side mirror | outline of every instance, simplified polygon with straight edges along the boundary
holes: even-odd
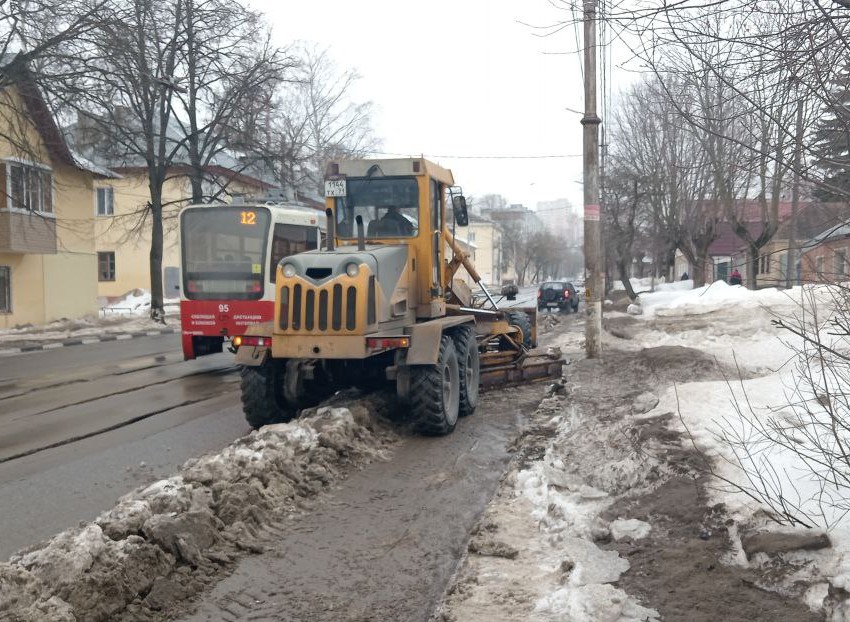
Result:
[[[452,206],[455,220],[458,226],[467,226],[469,222],[466,201],[464,196],[460,195],[452,196]]]

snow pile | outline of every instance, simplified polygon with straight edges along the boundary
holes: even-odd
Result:
[[[229,564],[240,551],[261,552],[264,531],[303,501],[315,496],[354,466],[385,458],[394,435],[376,423],[369,411],[381,406],[363,399],[349,408],[321,407],[290,423],[267,426],[238,440],[220,452],[186,462],[178,474],[124,496],[113,509],[100,515],[95,521],[61,533],[48,542],[18,554],[0,566],[0,618],[28,622],[90,620],[110,620],[121,614],[138,619],[154,619],[175,599],[190,597],[211,580],[221,566]]]
[[[637,494],[656,485],[663,467],[659,461],[646,454],[640,455],[628,441],[630,418],[602,422],[583,415],[578,408],[567,408],[564,414],[551,420],[558,433],[548,446],[544,458],[516,474],[516,493],[532,502],[531,513],[553,548],[545,554],[542,563],[550,568],[550,577],[557,577],[564,584],[551,586],[536,602],[534,612],[551,616],[564,616],[577,622],[595,622],[599,620],[656,620],[658,612],[640,605],[624,591],[611,585],[629,568],[629,562],[614,551],[601,550],[594,541],[616,533],[638,539],[647,535],[649,530],[636,525],[641,521],[621,520],[608,525],[599,517],[611,504],[616,496],[624,493]]]
[[[22,345],[43,344],[71,339],[97,338],[105,334],[125,334],[163,329],[162,324],[149,319],[151,294],[144,290],[134,290],[125,296],[105,302],[101,309],[99,316],[90,316],[74,319],[62,319],[42,325],[35,326],[28,324],[0,330],[0,352],[5,348],[18,347]],[[164,304],[167,320],[179,326],[179,299],[165,299]]]
[[[639,299],[645,316],[693,315],[705,314],[732,306],[739,309],[790,304],[799,297],[800,289],[785,291],[770,288],[752,292],[739,285],[731,286],[723,281],[718,281],[693,290],[686,281],[660,285],[655,292],[640,294]]]
[[[545,451],[541,459],[532,460],[511,471],[474,532],[469,547],[470,553],[437,619],[492,620],[569,620],[578,622],[658,620],[658,614],[613,585],[629,567],[628,560],[597,544],[611,538],[612,528],[600,515],[610,507],[618,494],[649,489],[656,485],[662,468],[660,462],[639,453],[629,441],[629,418],[602,421],[586,415],[573,405],[569,394],[546,397],[529,421],[528,438],[542,440]],[[615,522],[623,535],[637,539],[648,533],[645,526],[624,520]],[[644,396],[643,403],[655,405]]]
[[[809,335],[817,334],[825,346],[839,352],[848,352],[847,340],[830,323],[842,309],[840,289],[826,285],[752,291],[720,282],[689,292],[664,290],[640,296],[644,314],[639,320],[650,330],[637,334],[636,341],[645,346],[672,342],[686,344],[737,365],[743,376],[731,375],[727,381],[685,382],[662,392],[657,407],[646,416],[676,413],[672,427],[682,433],[685,446],[692,442],[712,463],[717,478],[709,490],[710,504],[721,503],[735,524],[730,532],[735,548],[727,562],[753,568],[773,568],[778,556],[799,569],[767,587],[804,600],[813,610],[825,612],[833,620],[850,620],[847,603],[836,597],[850,582],[850,490],[842,475],[830,481],[828,468],[847,471],[821,450],[831,451],[833,456],[843,456],[847,430],[841,428],[850,417],[846,404],[846,384],[850,369],[839,356],[823,368],[814,349],[790,331],[769,324],[777,318],[793,328],[805,327]],[[794,550],[814,530],[779,528],[770,516],[788,523],[787,512],[811,527],[829,528],[826,549],[814,551]],[[772,534],[777,543],[774,550],[747,555],[741,542],[755,532]]]

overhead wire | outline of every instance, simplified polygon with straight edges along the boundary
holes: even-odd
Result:
[[[422,157],[433,158],[456,159],[549,159],[580,158],[583,154],[550,154],[528,155],[455,155],[433,154],[409,152],[405,153],[399,152],[373,151],[364,152],[373,155],[379,155],[405,157]]]

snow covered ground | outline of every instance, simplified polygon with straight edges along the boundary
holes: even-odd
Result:
[[[741,540],[745,532],[812,533],[801,526],[778,527],[776,506],[735,489],[745,488],[782,498],[790,515],[826,532],[832,546],[811,551],[793,550],[782,558],[791,570],[778,577],[770,589],[799,599],[814,615],[850,621],[842,595],[850,590],[850,526],[847,463],[833,461],[834,479],[820,477],[827,469],[817,460],[819,446],[839,455],[849,430],[830,428],[830,414],[845,414],[841,370],[805,383],[807,373],[822,371],[810,350],[801,337],[771,322],[783,317],[792,328],[811,319],[822,328],[839,306],[826,287],[752,291],[720,282],[696,290],[686,281],[666,284],[635,283],[640,302],[626,313],[606,311],[605,351],[636,353],[669,345],[673,357],[686,353],[676,380],[630,392],[632,376],[613,377],[581,358],[581,335],[573,330],[554,343],[574,358],[565,371],[566,391],[555,391],[529,419],[529,435],[538,437],[542,455],[521,455],[472,537],[466,559],[440,613],[444,620],[569,620],[576,622],[661,619],[652,596],[630,594],[622,577],[641,555],[626,558],[616,543],[639,543],[668,536],[657,533],[652,514],[629,516],[623,501],[652,493],[674,473],[670,456],[695,448],[712,460],[717,476],[707,488],[707,507],[721,502],[732,549],[722,560],[726,566],[755,571],[775,564],[769,553],[746,554]],[[59,536],[46,548],[37,548],[0,566],[0,588],[5,584],[16,603],[0,603],[0,611],[17,611],[22,619],[68,619],[74,607],[95,596],[91,568],[113,569],[123,558],[136,564],[143,552],[151,558],[147,573],[133,575],[134,582],[148,590],[181,559],[196,563],[211,563],[254,541],[242,533],[246,516],[223,514],[206,489],[218,477],[195,477],[199,468],[227,474],[234,464],[251,466],[262,477],[267,464],[281,462],[283,498],[291,504],[291,459],[281,461],[278,452],[299,456],[299,468],[307,469],[318,439],[325,429],[334,429],[334,451],[344,455],[349,444],[362,460],[381,459],[388,438],[345,410],[329,410],[305,422],[277,426],[237,442],[219,456],[206,456],[171,480],[127,496],[117,508],[90,525]],[[617,400],[594,396],[597,412],[591,417],[569,396],[590,395],[598,387],[622,386]],[[728,377],[700,377],[701,364],[714,359]],[[837,352],[848,351],[842,337],[823,332],[824,343]],[[784,446],[766,444],[763,436],[776,429],[792,440]],[[163,541],[155,555],[146,549],[139,532]],[[239,484],[237,505],[261,488]],[[65,574],[58,591],[48,589],[58,567]],[[157,518],[160,496],[169,512],[180,506],[169,519]],[[698,525],[695,538],[713,538],[709,525]],[[648,428],[655,430],[648,438],[638,437]],[[722,439],[747,441],[737,447]],[[127,574],[132,568],[125,563],[118,570]],[[212,491],[218,500],[223,488]]]
[[[143,290],[136,290],[121,298],[113,300],[101,308],[98,315],[80,318],[63,319],[44,325],[27,325],[4,329],[0,329],[0,351],[25,344],[29,345],[55,343],[71,339],[97,338],[105,334],[119,334],[161,329],[163,325],[150,320],[150,293]],[[166,323],[179,327],[179,299],[165,299]]]
[[[629,382],[627,372],[613,384],[603,369],[582,370],[586,360],[565,369],[566,396],[552,395],[535,414],[532,434],[547,439],[543,458],[520,465],[508,478],[474,534],[469,553],[446,597],[441,620],[453,621],[530,619],[581,622],[660,619],[652,593],[637,598],[614,585],[638,558],[619,557],[610,542],[631,541],[635,551],[656,546],[675,548],[675,538],[660,535],[662,544],[655,545],[648,514],[641,520],[616,514],[675,475],[668,456],[695,449],[710,460],[717,477],[708,480],[705,508],[719,504],[732,549],[722,557],[725,564],[766,577],[770,568],[783,567],[781,576],[758,586],[801,601],[817,619],[850,620],[850,609],[841,597],[850,586],[850,483],[846,478],[849,466],[839,458],[843,441],[850,441],[848,409],[844,408],[841,362],[834,378],[820,379],[811,348],[799,337],[771,322],[780,318],[793,328],[811,321],[824,330],[837,306],[831,290],[821,287],[753,291],[719,282],[695,290],[691,281],[655,285],[642,281],[633,283],[640,296],[628,314],[606,311],[605,349],[610,360],[617,352],[698,351],[717,361],[727,377],[689,381],[686,365],[681,378],[636,395],[616,385]],[[702,596],[681,592],[679,600],[705,599],[683,604],[685,613],[668,610],[669,619],[708,620],[729,619],[716,610],[705,617],[697,611],[724,594],[712,594],[712,573],[706,573]],[[812,551],[794,550],[780,555],[780,564],[773,552],[804,545],[792,536],[803,534],[822,545],[819,534],[800,526],[784,527],[775,522],[794,523],[779,511],[788,506],[796,519],[827,532],[831,546]],[[766,533],[785,534],[772,553],[744,551],[741,535]],[[830,413],[846,416],[832,435],[823,401],[824,385],[833,403]],[[836,476],[830,482],[819,447],[831,448]],[[566,352],[582,347],[580,335],[572,332],[558,344]],[[844,340],[825,331],[819,335],[833,349],[847,352]],[[764,431],[785,430],[783,446],[768,443]],[[706,523],[693,531],[693,540],[716,538]],[[620,401],[593,397],[593,392],[623,392]],[[780,619],[754,605],[755,619]],[[658,422],[675,433],[671,448],[669,435],[657,432]],[[651,426],[657,428],[649,442],[638,441]],[[782,619],[803,619],[786,607]],[[748,619],[751,614],[742,607],[733,619]],[[815,375],[815,388],[800,376]],[[674,591],[671,585],[656,586],[659,591]],[[689,572],[687,560],[680,572]]]

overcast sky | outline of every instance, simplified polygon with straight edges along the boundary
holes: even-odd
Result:
[[[309,41],[327,47],[340,68],[355,68],[362,76],[356,97],[375,103],[374,129],[386,153],[415,156],[422,154],[451,169],[466,195],[501,194],[511,203],[521,203],[533,208],[538,201],[567,198],[579,209],[582,203],[581,116],[566,109],[584,110],[581,64],[575,30],[570,27],[551,37],[536,36],[535,26],[551,25],[568,17],[545,0],[430,0],[418,3],[395,0],[305,0],[299,3],[276,0],[253,0],[253,5],[268,15],[277,43],[283,46],[295,40]],[[531,158],[527,156],[573,156],[562,158]],[[512,156],[500,160],[491,156]]]

